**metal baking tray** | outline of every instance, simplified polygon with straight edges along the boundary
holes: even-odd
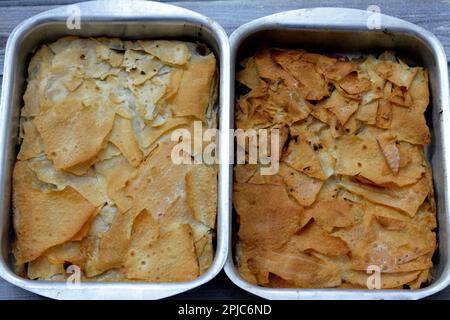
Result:
[[[76,4],[75,6],[61,7],[39,14],[26,20],[14,29],[9,38],[6,46],[0,116],[0,189],[2,200],[0,210],[0,249],[0,276],[16,286],[47,297],[63,299],[156,299],[170,296],[200,286],[213,278],[222,269],[227,256],[229,233],[229,166],[219,165],[217,230],[215,258],[209,270],[200,277],[192,281],[175,283],[121,282],[82,282],[77,286],[67,286],[65,282],[47,281],[33,281],[22,278],[14,274],[11,253],[12,230],[11,225],[11,174],[16,154],[15,148],[18,132],[19,109],[22,105],[22,96],[25,90],[27,65],[31,54],[40,44],[53,41],[62,36],[73,35],[85,37],[98,36],[118,37],[125,39],[147,39],[156,38],[198,41],[205,43],[213,50],[220,65],[219,121],[221,126],[228,129],[230,120],[229,107],[229,47],[227,35],[220,25],[203,15],[175,6],[153,2],[141,1],[97,1]],[[66,23],[69,15],[81,13],[80,29],[68,29]],[[219,158],[228,153],[228,142],[224,141],[219,148]]]
[[[374,16],[374,12],[351,9],[335,8],[314,8],[289,11],[267,16],[250,22],[236,29],[230,37],[231,57],[231,97],[234,101],[234,79],[236,63],[252,49],[264,43],[275,45],[308,49],[315,52],[335,53],[353,56],[372,53],[379,53],[387,49],[393,50],[410,58],[418,64],[428,68],[431,94],[431,102],[426,114],[428,124],[432,132],[432,141],[425,151],[432,167],[437,206],[438,232],[438,251],[435,256],[432,283],[427,287],[415,290],[313,289],[275,289],[256,286],[245,281],[239,274],[234,263],[231,243],[225,270],[230,279],[237,285],[247,291],[259,296],[270,299],[419,299],[437,292],[450,285],[449,226],[449,180],[448,176],[450,155],[450,129],[447,60],[442,46],[434,35],[418,26],[396,18],[384,15]],[[369,29],[369,27],[376,26],[380,22],[379,29]]]

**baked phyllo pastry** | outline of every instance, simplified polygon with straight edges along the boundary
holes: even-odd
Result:
[[[64,280],[77,266],[82,280],[174,282],[192,280],[205,272],[213,261],[217,194],[217,170],[215,164],[175,164],[171,157],[172,150],[179,143],[170,137],[175,129],[193,130],[194,122],[198,121],[204,128],[216,128],[217,67],[214,55],[205,45],[178,41],[123,41],[119,39],[64,37],[53,43],[45,44],[34,54],[29,65],[27,85],[20,117],[20,147],[13,173],[13,218],[15,237],[13,252],[18,273],[31,279]]]
[[[428,74],[424,68],[408,65],[391,52],[355,59],[311,53],[304,50],[293,50],[263,47],[240,63],[241,68],[237,75],[239,94],[235,107],[235,124],[238,129],[279,129],[280,152],[279,171],[273,175],[262,174],[263,163],[236,164],[234,172],[233,202],[238,224],[238,240],[235,249],[236,263],[243,278],[254,284],[269,287],[310,288],[326,288],[331,287],[384,289],[419,288],[430,280],[433,254],[436,248],[436,223],[431,168],[424,155],[424,148],[430,141],[430,133],[423,115],[429,103]]]

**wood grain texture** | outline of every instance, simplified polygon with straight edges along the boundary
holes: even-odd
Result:
[[[370,5],[375,4],[379,6],[382,13],[394,16],[416,24],[430,31],[436,35],[444,46],[448,59],[450,59],[450,0],[425,1],[421,0],[400,1],[380,0],[343,0],[339,1],[325,0],[312,1],[304,0],[240,0],[218,1],[199,0],[195,1],[184,0],[180,1],[165,1],[206,15],[220,23],[229,34],[239,26],[254,19],[267,15],[283,11],[303,8],[318,7],[343,7],[365,9]],[[78,1],[66,0],[26,0],[22,1],[0,0],[0,90],[2,81],[4,50],[8,36],[15,26],[25,19],[38,13],[61,5],[70,4]],[[176,299],[255,299],[256,297],[234,286],[222,271],[214,280],[201,287],[174,297]],[[0,299],[43,299],[41,297],[16,287],[0,279]],[[450,287],[428,298],[450,300]]]

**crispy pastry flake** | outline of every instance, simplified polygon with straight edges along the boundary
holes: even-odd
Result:
[[[13,218],[16,237],[13,247],[17,274],[35,280],[65,281],[70,276],[69,265],[80,267],[82,281],[137,281],[166,282],[189,281],[205,273],[213,262],[217,205],[217,166],[175,164],[170,154],[177,143],[170,140],[175,129],[183,128],[192,134],[195,120],[203,121],[204,130],[217,127],[217,65],[215,55],[204,44],[167,40],[123,41],[117,38],[90,38],[64,37],[37,50],[28,67],[28,77],[20,119],[19,141],[20,148],[13,176]],[[250,73],[246,78],[251,86],[252,77]]]
[[[392,52],[350,60],[344,57],[332,57],[303,50],[272,48],[265,46],[241,62],[242,69],[237,73],[236,80],[249,89],[236,98],[235,125],[238,129],[287,128],[281,140],[279,171],[274,175],[261,175],[260,164],[247,163],[235,165],[234,173],[233,203],[239,228],[236,249],[236,263],[243,278],[252,284],[278,288],[367,288],[369,277],[368,268],[379,267],[381,272],[381,289],[419,288],[430,280],[431,258],[436,248],[436,217],[430,166],[424,156],[424,146],[431,141],[424,114],[429,102],[428,75],[425,69],[407,65]]]

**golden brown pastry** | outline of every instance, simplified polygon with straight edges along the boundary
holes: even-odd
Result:
[[[239,225],[236,259],[240,274],[249,282],[268,287],[318,288],[331,287],[354,288],[367,288],[368,272],[375,266],[381,271],[380,288],[419,288],[431,279],[432,254],[436,248],[436,217],[430,166],[424,156],[424,146],[431,141],[424,115],[429,99],[427,70],[409,66],[391,52],[385,52],[377,58],[373,56],[352,60],[342,57],[332,57],[305,51],[263,47],[241,62],[241,68],[236,77],[243,91],[237,98],[235,110],[237,128],[252,129],[288,128],[288,136],[280,136],[281,153],[278,173],[272,176],[262,175],[262,163],[236,165],[233,192],[233,202]]]

